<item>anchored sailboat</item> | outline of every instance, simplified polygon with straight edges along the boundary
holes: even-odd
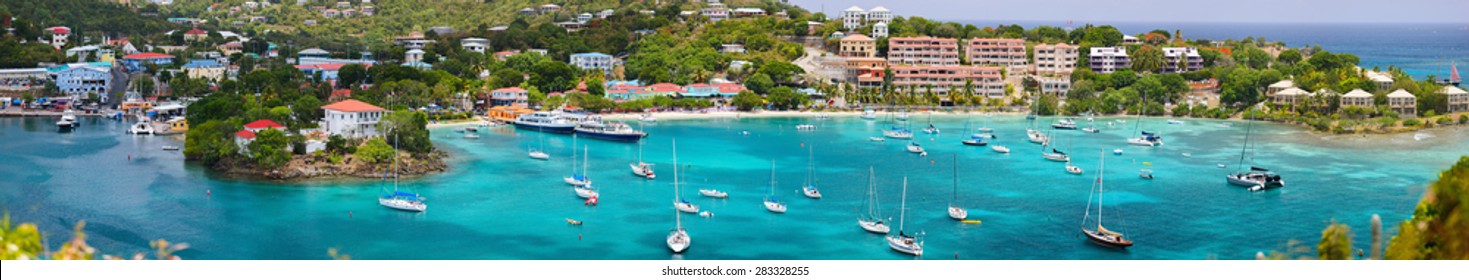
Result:
[[[803,184],[802,193],[807,197],[815,199],[820,199],[822,196],[817,187],[816,180],[814,176],[814,145],[808,145],[810,156],[808,163],[808,172],[806,180]]]
[[[771,173],[770,194],[764,199],[764,207],[769,211],[775,213],[786,213],[786,205],[775,198],[775,163],[773,159],[771,162]]]
[[[1259,167],[1251,166],[1249,171],[1238,171],[1232,174],[1226,175],[1226,181],[1231,184],[1246,187],[1252,191],[1259,191],[1274,188],[1284,187],[1285,183],[1281,177],[1267,169]],[[1252,131],[1253,118],[1251,118],[1247,129],[1247,133],[1245,141],[1242,146],[1240,160],[1237,168],[1243,168],[1246,154],[1249,148]]]
[[[397,160],[398,158],[396,147],[397,143],[397,137],[394,137],[393,154],[393,162],[391,166],[393,170],[393,192],[381,195],[378,199],[380,205],[390,208],[399,210],[415,212],[422,212],[426,211],[426,207],[425,198],[416,193],[399,191],[398,186],[399,177]]]
[[[950,218],[961,221],[967,218],[967,211],[961,207],[957,206],[958,197],[957,194],[958,181],[957,170],[957,155],[953,155],[953,197],[948,207],[948,214]]]
[[[890,231],[889,226],[885,224],[878,209],[878,199],[876,194],[875,171],[871,166],[869,169],[869,184],[867,201],[864,202],[867,206],[867,212],[861,217],[857,221],[861,228],[869,232],[881,234],[886,234]]]
[[[917,256],[921,256],[923,252],[922,246],[922,242],[917,241],[916,237],[907,235],[904,231],[906,208],[906,200],[907,178],[904,178],[902,201],[900,208],[900,230],[897,236],[890,235],[885,238],[890,248],[896,251]]]
[[[650,163],[644,162],[642,157],[643,151],[643,142],[640,139],[638,149],[638,162],[630,164],[630,168],[635,175],[649,179],[654,179],[656,176],[653,169],[653,165]]]
[[[680,210],[675,211],[675,216],[676,224],[675,228],[671,229],[669,235],[666,239],[666,243],[669,249],[675,253],[681,253],[689,248],[691,244],[691,238],[686,229],[682,227]],[[685,203],[679,194],[680,187],[679,185],[678,165],[676,153],[676,140],[673,140],[674,168],[674,178],[675,200],[676,206],[681,200]]]
[[[1096,202],[1098,211],[1095,228],[1087,228],[1087,219],[1090,215],[1090,198],[1088,203],[1081,227],[1082,233],[1086,235],[1088,239],[1099,245],[1118,248],[1125,248],[1133,245],[1132,241],[1125,238],[1122,233],[1117,232],[1106,229],[1102,224],[1102,211],[1104,188],[1103,181],[1105,153],[1101,153],[1102,161],[1099,165],[1097,180],[1094,185],[1097,194],[1097,198]]]

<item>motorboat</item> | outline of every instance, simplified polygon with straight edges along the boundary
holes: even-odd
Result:
[[[151,135],[155,133],[150,121],[145,118],[130,126],[129,131],[130,134],[141,135],[146,134]]]
[[[999,153],[1006,153],[1006,154],[1010,152],[1010,148],[1009,150],[1008,147],[1001,145],[991,145],[992,150]]]
[[[1114,155],[1121,155],[1123,154],[1123,150],[1119,148],[1118,149],[1114,149],[1113,152]]]
[[[73,111],[67,110],[65,113],[56,124],[59,128],[66,129],[74,128],[80,125]]]
[[[481,137],[479,134],[475,133],[465,133],[463,136],[463,138],[468,139],[480,139]]]
[[[1061,119],[1051,125],[1056,129],[1069,130],[1073,130],[1077,129],[1077,125],[1073,120],[1069,119]]]
[[[658,119],[650,114],[644,114],[639,116],[639,121],[642,122],[656,122],[657,120]]]
[[[181,149],[180,147],[176,146],[169,145],[166,145],[161,147],[161,149],[165,151],[177,151]]]
[[[868,139],[869,141],[880,142],[884,142],[885,140],[885,138],[881,137],[873,136],[875,137],[869,137]]]
[[[647,133],[634,129],[626,124],[615,122],[602,122],[599,117],[594,116],[576,124],[574,130],[577,134],[591,138],[615,141],[630,142],[635,142],[647,136]]]
[[[528,153],[528,154],[530,158],[542,160],[548,160],[550,156],[546,153],[538,150],[533,150]]]
[[[1068,164],[1065,168],[1066,172],[1070,174],[1079,175],[1083,173],[1083,170],[1079,167],[1072,165]]]
[[[988,143],[984,140],[987,138],[975,137],[972,136],[970,139],[963,140],[961,141],[964,145],[975,146],[986,146]]]
[[[798,130],[815,130],[816,128],[814,125],[810,124],[800,124],[802,125],[797,125],[796,128]]]
[[[700,189],[699,191],[700,195],[708,197],[717,198],[727,198],[728,194],[724,192],[714,189]]]
[[[874,109],[865,109],[860,117],[861,119],[872,120],[877,118],[877,115]]]
[[[1099,129],[1092,127],[1085,127],[1087,128],[1082,128],[1081,130],[1088,133],[1099,133],[1100,131]]]
[[[576,127],[575,123],[554,112],[540,111],[518,116],[512,123],[516,128],[542,132],[565,134],[570,134],[574,132]]]
[[[914,153],[925,153],[925,151],[919,144],[910,141],[906,146],[906,150],[909,152]]]
[[[1147,179],[1149,180],[1154,179],[1153,171],[1149,169],[1142,169],[1139,174],[1139,177],[1143,179]]]
[[[1176,125],[1180,124],[1184,124],[1184,121],[1171,119],[1167,121],[1168,124],[1172,124]]]

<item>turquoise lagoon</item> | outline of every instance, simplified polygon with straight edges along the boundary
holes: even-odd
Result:
[[[1085,175],[1064,174],[1063,164],[1041,159],[1041,146],[1024,141],[1025,119],[1017,116],[987,118],[1000,143],[1013,149],[1009,155],[960,144],[966,119],[961,116],[935,116],[932,121],[945,132],[933,137],[919,132],[917,140],[929,150],[927,158],[904,152],[902,141],[868,142],[893,123],[844,117],[821,121],[798,118],[670,120],[647,126],[645,160],[658,164],[656,181],[633,177],[627,164],[637,158],[637,144],[578,140],[591,149],[590,176],[602,193],[600,206],[588,207],[560,179],[571,172],[572,137],[498,128],[485,129],[482,139],[465,139],[448,127],[432,130],[437,146],[453,154],[450,172],[405,180],[401,186],[429,198],[427,213],[398,212],[376,205],[374,196],[392,184],[364,178],[314,182],[263,182],[220,177],[159,147],[181,144],[181,137],[123,135],[126,123],[90,118],[75,132],[59,133],[48,118],[0,118],[0,202],[14,220],[38,223],[51,247],[70,237],[72,224],[85,219],[89,243],[110,254],[145,252],[150,239],[190,243],[179,255],[191,259],[324,259],[330,247],[360,259],[913,259],[889,250],[880,236],[862,231],[855,223],[865,197],[868,167],[875,167],[883,214],[897,219],[902,178],[909,179],[907,231],[923,234],[928,259],[1249,259],[1258,251],[1280,250],[1292,238],[1313,248],[1321,230],[1333,219],[1353,227],[1356,247],[1367,248],[1369,216],[1381,213],[1391,235],[1397,222],[1409,217],[1428,183],[1469,149],[1469,136],[1464,127],[1430,130],[1416,141],[1413,133],[1381,136],[1338,136],[1315,134],[1297,127],[1255,123],[1256,163],[1280,172],[1289,186],[1261,193],[1227,185],[1222,176],[1237,167],[1246,125],[1216,126],[1223,121],[1188,119],[1174,126],[1161,119],[1142,119],[1144,128],[1161,132],[1167,144],[1157,149],[1124,145],[1137,119],[1109,128],[1104,117],[1095,122],[1104,132],[1053,131],[1058,148],[1071,153]],[[1138,245],[1124,251],[1096,247],[1077,234],[1103,150],[1106,154],[1107,227],[1127,233]],[[685,197],[714,214],[710,219],[684,213],[683,221],[694,239],[691,249],[680,257],[669,254],[663,239],[674,224],[671,139],[678,139]],[[980,225],[958,223],[945,216],[952,190],[951,155],[958,155],[960,203]],[[807,145],[814,145],[821,200],[806,199],[797,192],[806,173]],[[769,190],[771,160],[776,161],[776,196],[788,202],[789,213],[771,214],[760,203]],[[549,162],[526,158],[526,148],[542,145],[554,156]],[[731,195],[722,200],[697,196],[699,188],[717,188]],[[1156,181],[1136,177],[1144,162],[1152,162]],[[815,132],[796,131],[795,124],[816,123]],[[913,129],[926,125],[923,115],[915,115]],[[567,225],[565,218],[583,220],[583,226]]]

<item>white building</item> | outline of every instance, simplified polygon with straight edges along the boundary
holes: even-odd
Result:
[[[1091,68],[1094,73],[1103,74],[1111,73],[1117,70],[1126,69],[1131,67],[1130,57],[1128,56],[1126,48],[1122,47],[1095,47],[1090,49],[1089,62]]]
[[[1398,113],[1401,118],[1417,117],[1416,104],[1416,96],[1402,89],[1395,90],[1387,95],[1389,106],[1391,110]]]
[[[325,117],[322,125],[330,135],[339,135],[350,138],[357,138],[372,137],[380,135],[377,129],[377,125],[381,118],[389,112],[385,109],[352,99],[342,101],[321,107],[325,112]]]
[[[67,27],[61,26],[57,26],[45,29],[50,34],[49,43],[55,49],[59,50],[67,44],[71,33],[71,29]]]
[[[856,6],[851,6],[843,12],[843,27],[848,30],[853,30],[862,26],[863,26],[866,16],[866,11]]]
[[[405,62],[409,63],[416,62],[422,62],[425,51],[418,49],[414,49],[406,51],[404,58]]]
[[[730,16],[730,11],[724,4],[718,3],[711,3],[705,8],[701,12],[703,16],[707,17],[711,21],[718,21],[728,19]]]
[[[1344,108],[1349,106],[1353,106],[1365,108],[1372,108],[1374,96],[1367,92],[1360,89],[1355,89],[1342,96],[1340,100],[1339,107]]]
[[[866,13],[866,18],[867,22],[882,23],[886,24],[891,22],[893,18],[893,13],[886,8],[882,6],[878,6],[873,8]]]
[[[880,22],[873,25],[872,32],[872,38],[883,38],[888,36],[889,32],[888,23]]]
[[[1176,48],[1166,47],[1162,49],[1164,53],[1164,58],[1163,73],[1177,73],[1197,71],[1203,69],[1203,59],[1196,48]],[[1185,61],[1181,64],[1185,64],[1184,68],[1179,68],[1180,60]]]
[[[1051,77],[1039,76],[1035,78],[1039,84],[1040,90],[1043,94],[1048,94],[1062,98],[1065,98],[1070,89],[1071,83],[1069,75],[1061,75],[1063,76]]]
[[[1448,113],[1469,112],[1469,92],[1466,92],[1465,90],[1455,86],[1449,85],[1440,90],[1439,93],[1445,94],[1447,98],[1448,108]]]
[[[589,70],[594,69],[602,71],[605,74],[610,74],[615,65],[615,59],[610,55],[595,52],[591,53],[584,53],[572,54],[570,57],[570,64],[584,70]]]

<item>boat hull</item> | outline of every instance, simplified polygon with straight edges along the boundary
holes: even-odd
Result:
[[[885,224],[878,221],[858,220],[858,221],[859,226],[866,231],[873,233],[886,234],[890,232],[890,228]]]
[[[996,146],[992,146],[992,150],[998,153],[1009,153],[1010,151],[1007,147],[998,145],[994,145]]]
[[[774,213],[786,213],[786,205],[776,202],[768,201],[764,201],[764,205],[767,210]]]
[[[574,132],[578,135],[590,138],[613,141],[628,142],[635,142],[647,136],[642,133],[624,134],[619,134],[595,132],[587,130],[578,129],[574,129]]]
[[[585,199],[593,198],[598,196],[598,192],[594,190],[585,188],[577,187],[573,188],[578,197]]]
[[[1284,181],[1264,182],[1247,178],[1243,178],[1242,174],[1231,174],[1225,176],[1228,182],[1233,185],[1245,187],[1264,189],[1277,188],[1284,187]]]
[[[949,217],[956,220],[963,220],[967,218],[967,211],[961,208],[950,206],[948,210]]]
[[[685,251],[690,247],[691,243],[691,239],[688,235],[684,230],[680,229],[675,231],[668,237],[666,242],[671,251],[675,253],[681,253]]]
[[[1043,157],[1046,159],[1051,161],[1064,162],[1069,162],[1069,156],[1063,154],[1045,153],[1044,152]]]
[[[816,199],[820,199],[822,196],[818,189],[817,189],[813,187],[803,188],[803,195],[809,198]]]
[[[1140,138],[1131,138],[1127,140],[1128,144],[1137,146],[1141,146],[1154,147],[1163,145],[1161,141],[1156,142],[1144,140]]]
[[[426,204],[401,199],[383,198],[379,198],[380,205],[397,210],[413,212],[422,212],[426,211]]]
[[[728,197],[727,193],[722,192],[715,190],[700,190],[699,193],[703,196],[715,198],[726,198]]]
[[[1095,244],[1113,248],[1124,249],[1133,245],[1132,241],[1117,237],[1106,236],[1094,231],[1083,229],[1083,233],[1087,236],[1088,240]]]
[[[886,239],[889,247],[895,251],[916,256],[922,256],[923,252],[921,245],[910,239],[898,237],[888,236]]]
[[[570,134],[574,133],[574,125],[569,124],[565,125],[557,125],[553,126],[530,124],[519,122],[513,122],[514,126],[518,129],[528,130],[541,132],[563,134]]]
[[[699,208],[697,206],[690,203],[675,202],[674,205],[677,211],[681,212],[697,214],[699,212]]]

